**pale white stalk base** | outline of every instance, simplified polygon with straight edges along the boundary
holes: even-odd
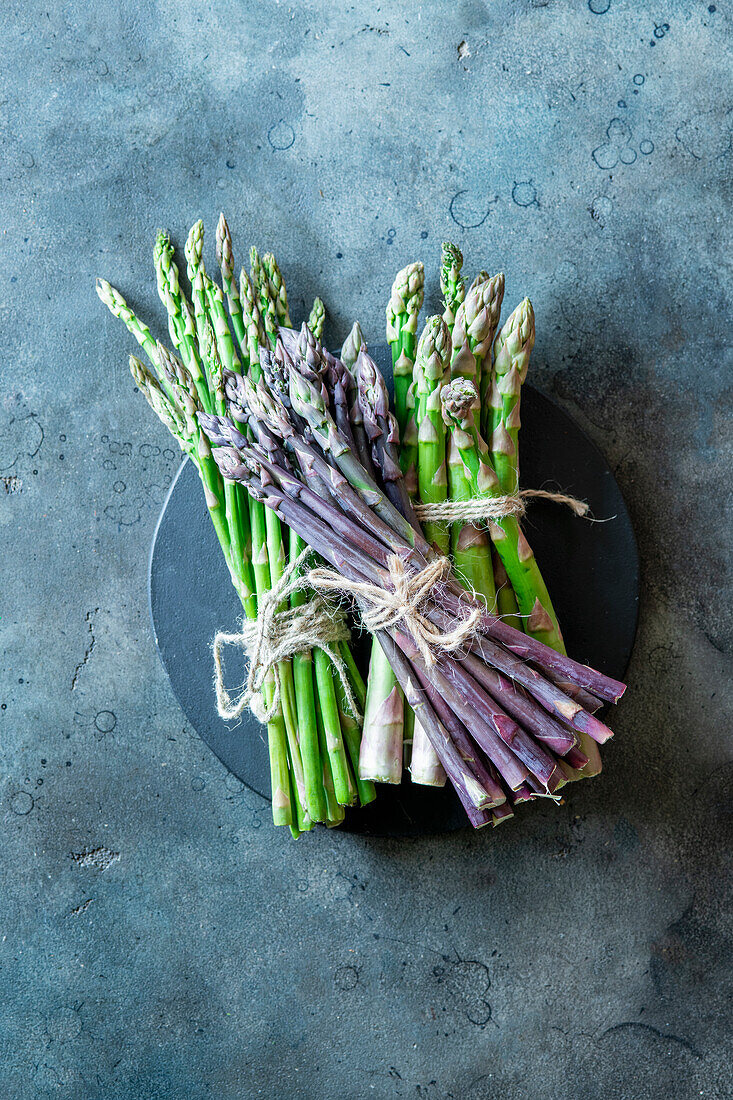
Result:
[[[414,724],[411,761],[410,769],[412,782],[422,785],[441,787],[446,784],[446,774],[422,726],[416,717]]]
[[[382,649],[375,637],[371,655],[359,764],[360,779],[385,783],[400,784],[402,775],[404,709],[404,698]]]

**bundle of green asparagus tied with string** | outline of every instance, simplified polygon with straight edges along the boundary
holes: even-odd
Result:
[[[291,607],[290,633],[297,632],[306,622],[313,637],[324,641],[289,653],[286,648],[264,669],[254,688],[232,703],[224,689],[218,701],[222,717],[236,718],[248,704],[267,724],[274,824],[289,826],[294,836],[320,822],[335,826],[344,819],[345,807],[374,800],[374,785],[359,776],[360,716],[366,701],[366,687],[350,651],[346,621],[331,614],[304,617],[311,607],[306,590],[293,584],[283,586],[283,577],[304,550],[298,534],[238,482],[222,476],[200,421],[205,417],[229,415],[231,391],[262,383],[262,360],[268,347],[275,350],[279,327],[291,325],[285,284],[274,256],[251,251],[251,268],[236,276],[229,229],[222,214],[217,230],[216,251],[222,286],[207,272],[203,259],[203,224],[198,221],[184,246],[189,289],[185,289],[168,235],[161,231],[155,240],[154,263],[159,294],[167,312],[169,332],[175,354],[158,341],[109,282],[98,280],[98,296],[124,323],[143,349],[151,366],[131,355],[130,364],[135,383],[199,471],[206,503],[232,580],[247,620],[257,625],[265,610],[285,611],[269,594],[281,592]],[[322,300],[316,298],[306,331],[320,337],[325,315]]]
[[[590,711],[601,701],[618,701],[625,686],[575,661],[535,637],[505,622],[483,596],[468,588],[450,567],[448,530],[438,517],[423,529],[404,471],[398,424],[389,409],[385,380],[356,332],[339,359],[330,354],[304,325],[300,332],[282,326],[274,348],[260,351],[263,379],[257,388],[241,375],[224,371],[227,412],[199,412],[198,418],[225,481],[236,483],[283,520],[321,561],[302,556],[303,584],[325,596],[348,601],[385,656],[375,672],[383,680],[394,678],[379,692],[374,731],[364,730],[360,766],[362,779],[402,767],[402,743],[395,730],[401,715],[389,700],[398,692],[415,715],[415,728],[424,739],[422,768],[448,777],[475,828],[507,819],[517,803],[555,794],[566,778],[589,763],[580,738],[603,743],[612,731]],[[414,380],[403,393],[417,424],[417,485],[422,501],[445,502],[445,462],[439,449],[450,424],[472,494],[492,497],[501,493],[489,452],[475,423],[480,391],[468,376],[444,382],[452,357],[450,332],[442,318],[430,319],[416,349]],[[502,533],[494,538],[508,569],[513,558],[502,547],[510,543],[519,562],[515,584],[525,600],[520,576],[538,582],[514,517],[498,520]],[[375,658],[373,653],[368,694],[374,690]],[[413,346],[401,332],[402,355]],[[580,694],[593,705],[588,710],[575,696]]]

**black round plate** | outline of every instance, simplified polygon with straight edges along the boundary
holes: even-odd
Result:
[[[594,515],[610,522],[588,523],[563,506],[545,502],[533,503],[524,525],[554,600],[570,655],[620,680],[629,662],[637,624],[639,577],[638,553],[631,522],[618,486],[601,452],[559,406],[528,385],[522,395],[521,468],[524,487],[561,489],[589,502]],[[217,714],[213,690],[211,643],[218,630],[234,631],[242,613],[205,506],[196,469],[186,460],[176,476],[161,513],[152,544],[149,574],[150,610],[157,647],[175,693],[190,723],[226,767],[251,789],[269,798],[269,770],[265,731],[248,711],[238,723],[226,725]],[[399,786],[379,785],[377,800],[368,807],[349,812],[342,828],[374,835],[410,835],[441,832],[467,825],[465,815],[451,788],[435,789],[413,785],[408,779]],[[385,345],[372,353],[388,378],[391,374],[389,350]],[[230,662],[233,676],[242,667]]]

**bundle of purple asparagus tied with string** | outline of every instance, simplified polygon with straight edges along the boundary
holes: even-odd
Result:
[[[351,364],[330,354],[305,324],[299,333],[281,327],[273,350],[260,348],[262,378],[258,386],[239,373],[223,371],[224,414],[197,412],[223,479],[240,484],[293,530],[306,548],[292,567],[301,585],[323,597],[349,601],[365,629],[371,632],[416,722],[434,764],[450,780],[474,828],[506,819],[518,803],[551,794],[589,762],[580,741],[605,742],[612,731],[592,713],[604,702],[617,702],[625,686],[574,660],[504,620],[454,573],[450,560],[428,523],[423,531],[414,503],[385,382],[361,341]],[[481,396],[471,378],[459,375],[437,389],[430,380],[443,377],[451,355],[451,335],[445,319],[431,318],[416,350],[418,449],[434,446],[442,434],[436,423],[452,425],[467,479],[479,494],[497,497],[496,474],[475,419]],[[361,778],[382,778],[376,772],[402,769],[402,734],[369,742],[366,729],[361,744]],[[533,572],[515,516],[502,520],[525,568]],[[418,465],[431,470],[430,452]],[[380,727],[389,730],[389,713]]]

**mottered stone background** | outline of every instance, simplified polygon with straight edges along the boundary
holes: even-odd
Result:
[[[731,1],[509,0],[421,4],[103,2],[6,3],[2,6],[0,307],[2,311],[0,439],[2,859],[0,863],[0,1096],[11,1098],[352,1098],[444,1100],[727,1098],[733,1091],[730,1020],[732,957],[730,891],[730,438],[729,279],[733,101],[730,88]],[[150,260],[155,227],[166,223],[179,244],[199,214],[208,225],[208,261],[219,210],[226,210],[241,257],[250,243],[277,250],[298,318],[318,291],[329,307],[328,340],[339,343],[354,316],[379,341],[392,274],[412,258],[426,260],[428,307],[437,305],[437,258],[443,237],[459,242],[469,270],[505,270],[509,305],[528,292],[538,315],[533,380],[563,403],[608,455],[632,510],[642,555],[643,589],[639,637],[601,780],[571,789],[564,807],[537,806],[500,831],[391,842],[320,831],[295,843],[270,827],[268,806],[229,777],[186,724],[154,651],[146,604],[147,558],[153,527],[180,455],[134,391],[125,360],[132,340],[95,298],[94,276],[105,275],[162,331]]]

